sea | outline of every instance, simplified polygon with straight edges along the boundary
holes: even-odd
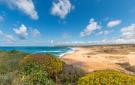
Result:
[[[74,52],[74,49],[70,47],[26,47],[22,46],[24,47],[0,47],[0,50],[9,51],[14,50],[21,51],[26,53],[35,54],[41,53],[45,54],[48,53],[54,55],[58,57],[61,57],[66,54]]]

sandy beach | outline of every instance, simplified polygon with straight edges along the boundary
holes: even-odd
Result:
[[[87,72],[90,72],[98,70],[111,69],[119,70],[124,71],[128,71],[121,65],[128,64],[131,66],[134,66],[135,64],[135,52],[134,47],[129,47],[128,49],[125,45],[124,47],[120,46],[93,46],[91,47],[74,47],[75,51],[75,52],[68,54],[67,54],[60,58],[64,61],[64,62],[70,65],[77,66],[83,69]]]

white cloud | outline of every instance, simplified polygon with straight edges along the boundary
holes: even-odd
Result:
[[[68,12],[69,14],[70,12],[73,8],[72,4],[71,4],[70,0],[58,0],[58,2],[53,2],[53,4],[51,12],[52,15],[58,16],[62,19],[63,19],[67,16]]]
[[[105,31],[101,31],[96,34],[100,35],[107,35],[113,32],[113,30],[103,30]]]
[[[114,27],[118,25],[121,24],[122,21],[120,20],[111,20],[113,21],[109,21],[107,25],[107,27],[111,27],[109,28]]]
[[[3,0],[5,1],[2,0],[2,2],[4,2],[10,6],[10,7],[15,8],[16,8],[21,11],[25,13],[25,14],[30,16],[31,18],[36,20],[37,18],[38,20],[38,15],[36,9],[35,11],[35,7],[34,4],[32,0]]]
[[[8,41],[14,41],[14,39],[12,35],[5,34],[4,36],[7,42]]]
[[[121,37],[125,39],[135,39],[135,24],[131,24],[130,26],[125,27],[121,29],[122,35]]]
[[[11,42],[15,40],[12,35],[11,35],[4,33],[0,30],[0,39],[3,39],[4,41]]]
[[[121,38],[118,38],[114,39],[104,39],[100,41],[98,41],[98,44],[135,44],[135,39],[129,39],[129,40]]]
[[[27,27],[26,26],[22,24],[18,29],[13,29],[16,34],[17,34],[20,39],[26,39],[27,35],[28,37]]]
[[[37,29],[33,29],[31,32],[32,37],[37,37],[41,35],[40,31]]]
[[[100,41],[98,41],[98,44],[135,44],[135,24],[132,24],[126,27],[121,28],[121,35],[115,38],[109,39],[104,39]]]
[[[96,30],[103,28],[99,25],[98,24],[95,20],[94,22],[94,19],[90,19],[90,21],[88,25],[84,31],[80,33],[83,38],[83,36],[87,36],[91,35],[92,32]]]

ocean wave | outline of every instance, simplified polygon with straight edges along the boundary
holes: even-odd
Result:
[[[71,49],[66,52],[60,54],[59,57],[61,57],[67,54],[73,53],[75,50],[74,48],[69,48]]]
[[[37,53],[60,53],[64,51],[37,51],[39,52],[34,52]]]
[[[50,53],[56,56],[61,57],[67,54],[73,53],[75,50],[74,48],[70,47],[68,47],[68,48],[56,50],[45,50],[33,52],[32,54],[45,53]]]

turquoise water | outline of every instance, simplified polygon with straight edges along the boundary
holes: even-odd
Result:
[[[62,56],[67,53],[73,52],[73,49],[68,47],[0,47],[0,50],[11,51],[12,50],[16,50],[21,51],[27,53],[35,54],[38,53],[48,53],[52,54],[56,56]]]

